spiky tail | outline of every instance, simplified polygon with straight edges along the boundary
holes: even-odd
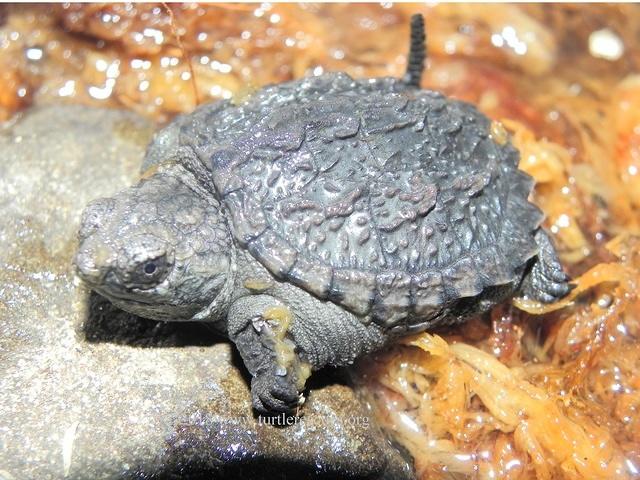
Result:
[[[420,87],[422,75],[424,70],[426,54],[426,37],[424,21],[422,14],[416,14],[411,17],[410,50],[409,49],[408,63],[405,80],[408,85],[418,88]]]

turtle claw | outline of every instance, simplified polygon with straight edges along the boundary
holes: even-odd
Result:
[[[288,376],[281,376],[265,373],[254,377],[251,383],[252,401],[254,409],[262,414],[271,414],[281,412],[289,414],[294,413],[300,402],[300,398],[299,393],[295,385]]]

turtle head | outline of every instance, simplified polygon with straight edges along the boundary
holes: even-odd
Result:
[[[79,233],[79,247],[75,260],[78,274],[89,286],[120,308],[140,316],[160,320],[179,320],[206,319],[220,313],[231,292],[233,260],[232,241],[218,202],[211,193],[200,186],[192,173],[177,163],[161,168],[152,176],[110,198],[98,199],[89,204],[83,213]]]

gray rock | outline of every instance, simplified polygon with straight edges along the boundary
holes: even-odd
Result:
[[[317,379],[301,418],[290,417],[291,426],[270,425],[252,414],[249,388],[241,364],[230,345],[199,324],[167,324],[141,319],[117,310],[100,297],[91,294],[74,275],[72,264],[80,211],[93,198],[111,195],[134,180],[153,126],[131,113],[74,106],[55,106],[28,112],[0,130],[0,359],[0,478],[177,478],[181,476],[213,478],[413,478],[411,468],[370,419],[350,388],[334,381],[321,386]],[[282,422],[283,417],[274,417],[272,423]]]

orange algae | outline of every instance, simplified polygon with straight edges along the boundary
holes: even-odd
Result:
[[[508,135],[521,152],[521,167],[537,181],[531,198],[546,214],[545,226],[551,233],[576,286],[568,298],[546,307],[519,298],[453,329],[417,336],[361,362],[358,377],[379,421],[413,454],[420,478],[632,478],[640,475],[640,302],[636,296],[640,277],[640,75],[640,6],[609,5],[307,4],[186,4],[91,4],[3,6],[0,17],[0,119],[5,120],[30,105],[62,101],[135,110],[161,124],[199,103],[224,98],[240,100],[260,86],[342,69],[354,77],[401,76],[405,67],[409,15],[421,11],[426,17],[430,56],[423,86],[472,102],[495,121],[494,133],[501,142]],[[618,59],[602,59],[589,50],[593,33],[604,31],[624,52]]]
[[[577,279],[574,300],[594,285],[608,285],[600,295],[611,295],[611,301],[602,302],[600,297],[584,303],[575,311],[558,321],[539,352],[528,352],[527,342],[523,342],[520,357],[500,357],[486,348],[491,342],[472,345],[448,334],[441,336],[426,333],[404,340],[393,352],[380,355],[375,366],[366,369],[368,380],[373,382],[375,408],[400,437],[408,439],[406,444],[416,459],[418,470],[426,478],[445,478],[445,473],[504,478],[632,478],[636,473],[635,461],[637,436],[629,427],[637,425],[640,348],[629,333],[637,330],[637,319],[628,320],[624,314],[633,302],[637,303],[639,239],[619,238],[608,246],[620,256],[620,263],[601,264]],[[565,309],[569,302],[562,300],[556,307]],[[538,314],[550,311],[550,306],[534,311]],[[616,377],[620,383],[607,384]],[[634,251],[622,254],[622,248]]]

